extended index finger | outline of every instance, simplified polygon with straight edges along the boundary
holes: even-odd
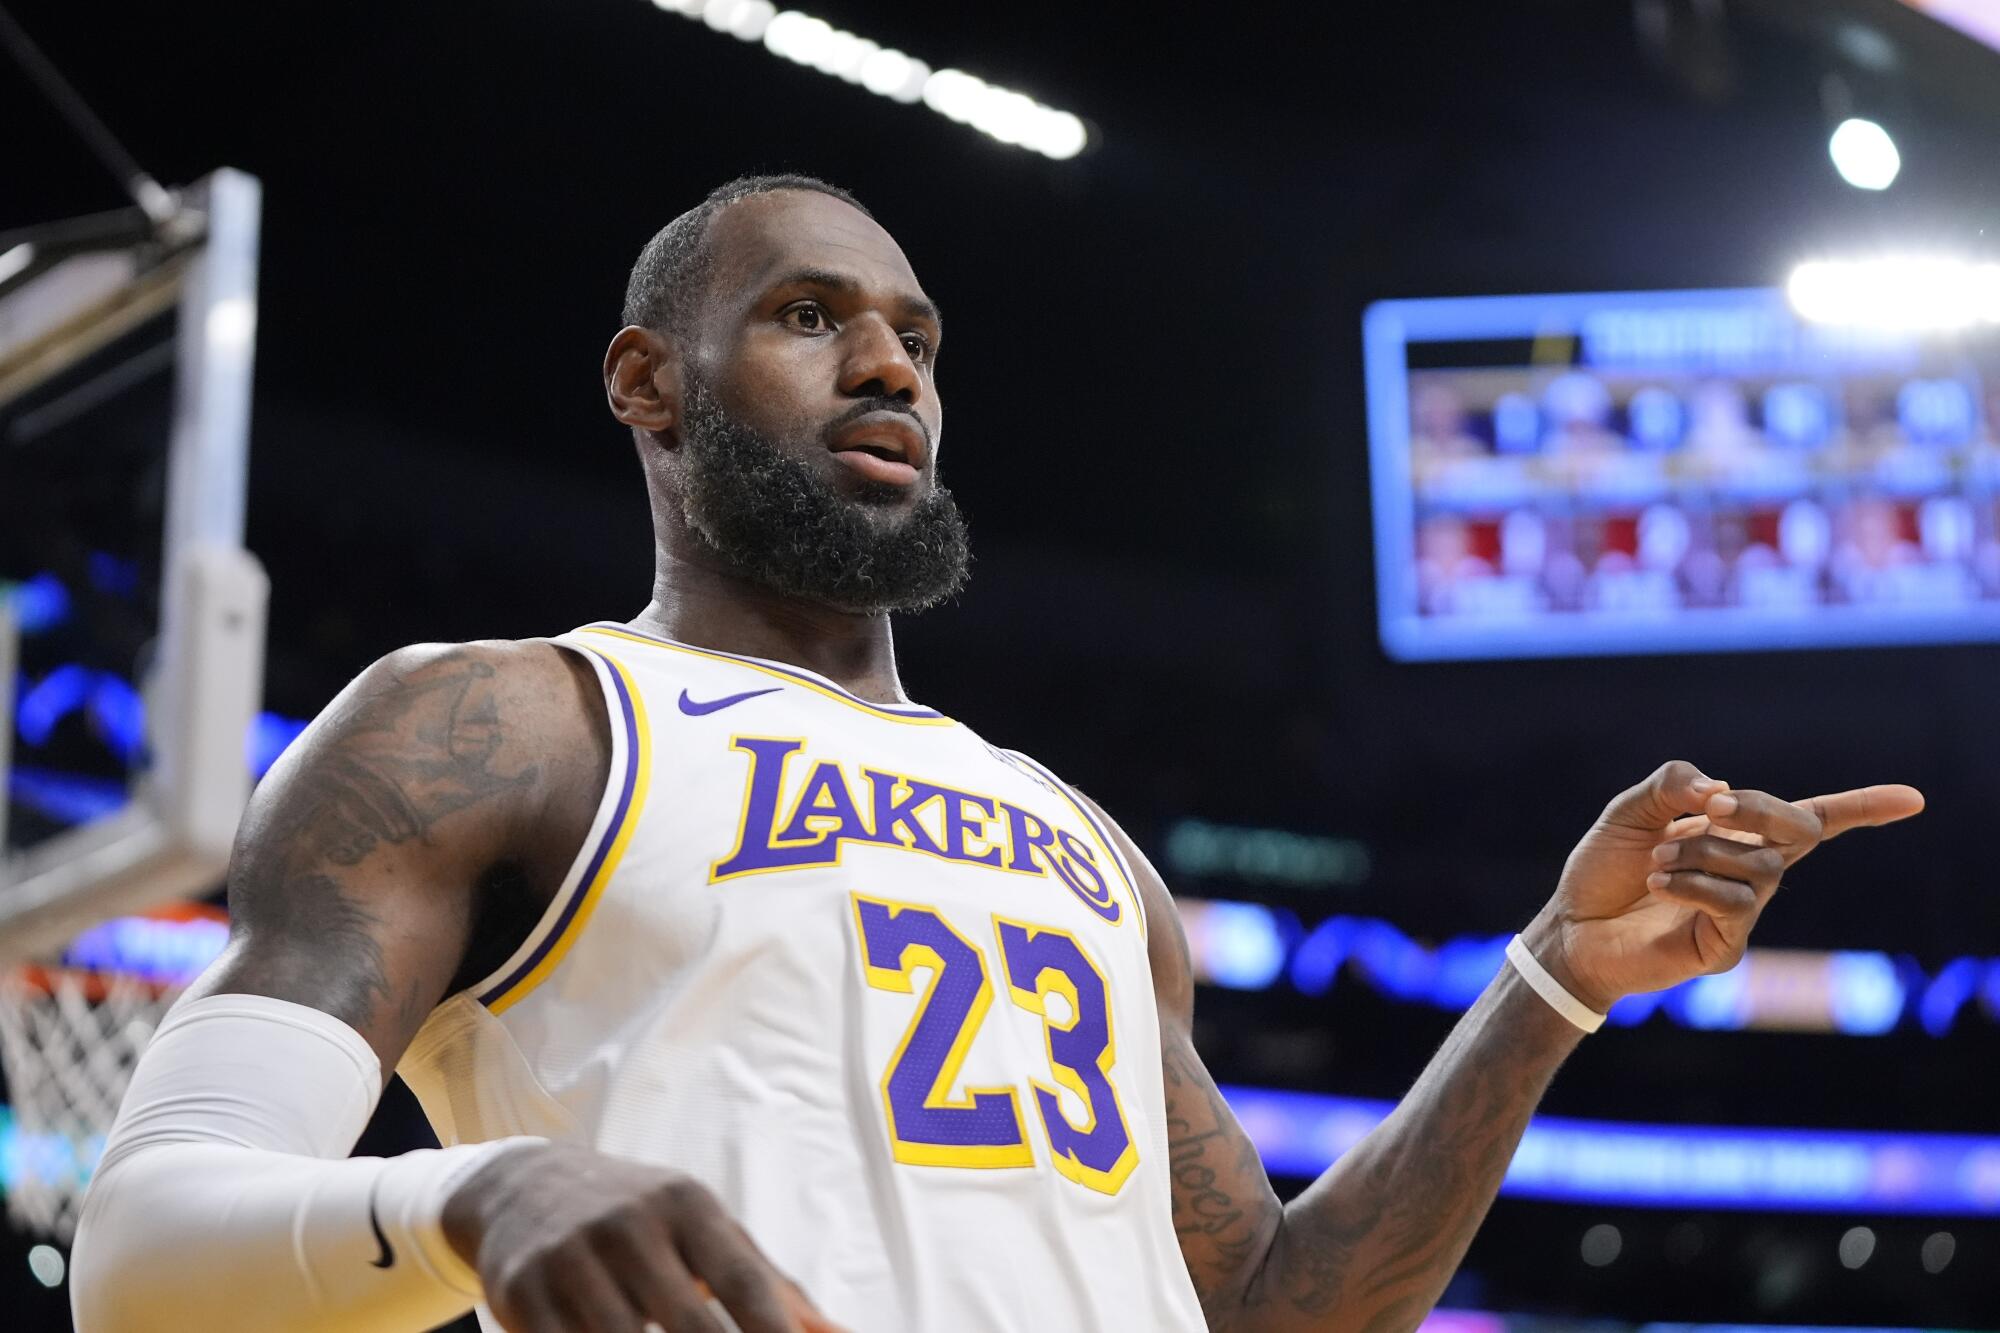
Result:
[[[1822,826],[1822,839],[1831,838],[1856,828],[1878,826],[1899,821],[1920,813],[1925,807],[1925,798],[1916,788],[1901,784],[1879,784],[1862,788],[1808,798],[1793,803],[1817,816]]]
[[[1712,832],[1726,836],[1731,830],[1761,838],[1766,845],[1786,850],[1789,860],[1808,852],[1823,836],[1821,825],[1812,809],[1803,803],[1789,802],[1765,792],[1749,789],[1736,789],[1708,796],[1705,809]]]

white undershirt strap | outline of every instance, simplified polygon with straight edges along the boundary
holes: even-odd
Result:
[[[522,1139],[415,1152],[394,1158],[347,1158],[382,1090],[379,1062],[361,1035],[336,1018],[305,1006],[261,996],[224,994],[184,1003],[172,1012],[139,1062],[90,1189],[73,1253],[72,1300],[79,1333],[149,1333],[196,1328],[222,1333],[279,1327],[323,1333],[430,1328],[464,1313],[480,1298],[477,1277],[446,1243],[439,1220],[445,1200],[463,1176]]]

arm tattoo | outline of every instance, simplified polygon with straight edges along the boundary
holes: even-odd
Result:
[[[1506,966],[1457,1025],[1395,1112],[1289,1205],[1279,1203],[1252,1142],[1238,1124],[1195,1050],[1191,1033],[1193,985],[1188,949],[1163,880],[1114,822],[1120,845],[1135,866],[1153,919],[1169,924],[1153,933],[1149,946],[1158,1002],[1173,1225],[1207,1322],[1216,1333],[1353,1330],[1357,1333],[1405,1333],[1416,1328],[1441,1294],[1488,1210],[1529,1117],[1556,1068],[1581,1035]]]
[[[1279,1227],[1282,1208],[1270,1187],[1255,1148],[1239,1128],[1198,1057],[1185,1043],[1169,1043],[1163,1061],[1174,1226],[1211,1328],[1227,1328],[1226,1312],[1232,1303],[1240,1304],[1246,1282]]]
[[[359,1029],[365,1029],[377,1001],[392,998],[382,949],[375,935],[381,918],[330,875],[306,871],[289,875],[279,883],[248,890],[240,883],[232,883],[230,895],[237,919],[257,939],[260,949],[253,962],[238,971],[235,983],[239,988],[274,989],[290,992],[308,985],[318,1007]],[[300,946],[310,947],[311,957],[304,957]]]
[[[1415,1329],[1441,1294],[1488,1210],[1534,1107],[1576,1036],[1505,968],[1483,997],[1458,1025],[1394,1113],[1281,1213],[1267,1246],[1225,1317],[1209,1316],[1215,1328],[1364,1330],[1375,1333]]]
[[[383,917],[357,887],[356,869],[384,848],[432,844],[435,827],[447,816],[536,783],[536,767],[505,775],[493,767],[506,735],[491,663],[459,650],[437,658],[341,700],[307,753],[250,828],[230,880],[231,909],[251,946],[231,977],[231,985],[299,996],[364,1031],[380,1014],[411,1030],[428,1004],[414,986],[398,997],[382,951]],[[445,959],[447,976],[457,964]]]
[[[310,805],[295,831],[304,835],[325,859],[342,866],[356,865],[380,844],[424,840],[442,817],[534,780],[535,769],[503,778],[489,769],[504,738],[492,681],[496,668],[484,661],[448,658],[355,699],[333,720],[341,735],[336,748],[316,771],[301,776]]]

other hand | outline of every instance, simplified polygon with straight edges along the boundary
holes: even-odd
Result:
[[[1925,799],[1914,787],[1878,785],[1790,802],[1757,790],[1733,790],[1684,761],[1673,761],[1611,801],[1568,858],[1555,895],[1523,936],[1535,956],[1581,1001],[1601,1013],[1623,995],[1664,989],[1695,976],[1727,971],[1743,957],[1751,930],[1788,868],[1825,841],[1851,829],[1895,822],[1922,811]]]
[[[685,1174],[621,1160],[572,1145],[552,1144],[506,1151],[479,1168],[447,1199],[443,1220],[447,1240],[479,1273],[488,1306],[509,1333],[563,1333],[660,1327],[668,1333],[722,1333],[726,1326],[711,1310],[711,1297],[721,1303],[743,1333],[841,1333],[774,1267],[705,1187]]]

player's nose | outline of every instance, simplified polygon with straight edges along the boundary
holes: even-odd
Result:
[[[860,398],[893,398],[914,406],[926,392],[922,375],[896,329],[880,316],[871,315],[852,321],[845,332],[846,344],[839,387],[844,395]]]

